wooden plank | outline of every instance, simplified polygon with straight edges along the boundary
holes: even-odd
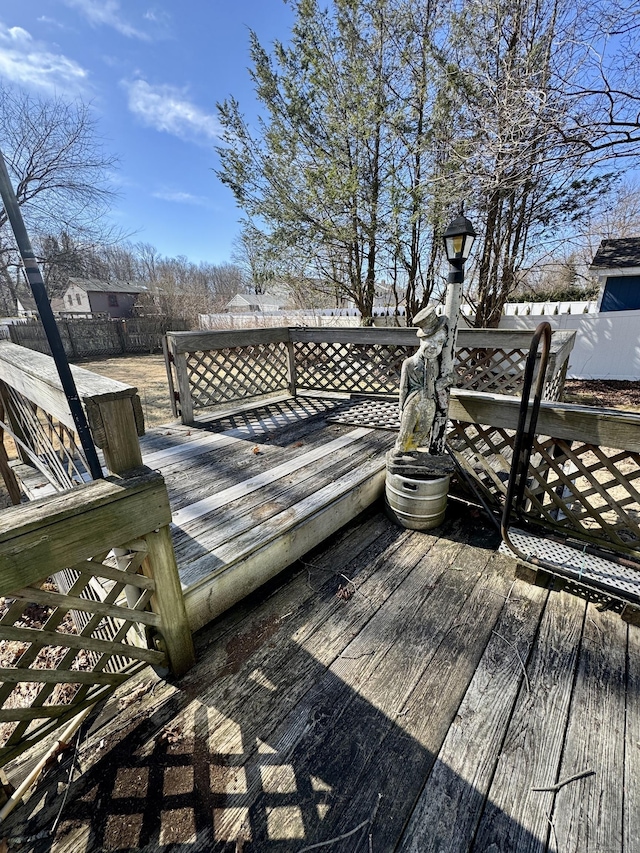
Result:
[[[277,444],[265,441],[259,444],[258,451],[254,450],[255,444],[251,442],[241,441],[228,446],[222,451],[199,456],[197,459],[169,466],[164,469],[173,512],[210,496],[215,493],[234,486],[243,480],[267,472],[271,468],[302,452],[306,452],[323,443],[322,429],[311,433],[305,433],[304,440],[281,447]],[[338,457],[342,457],[346,451],[342,450]]]
[[[95,441],[103,450],[108,470],[113,474],[122,474],[142,465],[142,459],[133,402],[134,398],[129,398],[101,401],[92,400],[87,406],[87,412]]]
[[[307,811],[304,839],[307,844],[325,841],[360,823],[354,812],[371,813],[378,795],[376,772],[371,765],[379,766],[381,776],[404,772],[394,766],[397,757],[408,777],[412,774],[416,748],[420,753],[421,747],[406,733],[403,712],[407,698],[416,687],[440,646],[459,622],[464,622],[464,605],[491,553],[479,549],[464,549],[464,543],[439,539],[381,608],[375,619],[363,627],[304,699],[269,738],[268,744],[278,755],[276,762],[294,767],[297,780],[318,776],[332,793],[327,812],[321,819]],[[412,761],[392,750],[380,752],[380,745],[395,727],[402,741],[409,741]],[[252,810],[260,813],[269,803],[268,793],[256,790],[257,798],[250,800]],[[287,816],[284,812],[277,826],[278,836],[288,838]],[[390,806],[382,799],[379,811],[381,824],[388,819]],[[375,846],[381,850],[393,849],[387,838]]]
[[[370,705],[383,715],[371,736],[365,759],[343,769],[340,794],[347,805],[345,809],[335,806],[323,821],[320,838],[329,838],[336,834],[339,826],[354,826],[367,818],[367,813],[375,804],[375,797],[382,795],[374,835],[375,846],[382,850],[394,849],[427,776],[430,771],[484,650],[492,635],[492,629],[502,608],[511,583],[504,570],[504,560],[485,550],[467,547],[443,578],[444,590],[458,605],[457,612],[436,605],[436,600],[427,600],[425,608],[415,613],[417,632],[427,629],[425,640],[417,652],[402,638],[398,641],[397,670],[406,668],[415,653],[425,662],[424,671],[411,690],[394,698],[394,688],[387,687],[376,671],[372,683],[358,688],[359,695],[369,700]],[[338,739],[351,726],[358,732],[357,736],[364,744],[368,727],[359,723],[353,714],[339,726]],[[443,633],[430,636],[431,624],[437,625],[440,611],[444,618]],[[356,796],[359,790],[367,790],[366,796]]]
[[[419,797],[397,848],[398,853],[458,853],[471,845],[486,799],[515,701],[524,678],[522,663],[527,661],[548,592],[517,582],[510,588],[499,618],[461,704],[453,720],[433,768]],[[499,596],[503,588],[494,590]]]
[[[584,628],[570,717],[561,766],[557,778],[549,776],[541,785],[551,785],[587,770],[593,771],[594,775],[579,779],[563,787],[556,795],[553,811],[551,841],[556,848],[567,853],[615,853],[623,850],[624,752],[626,689],[626,627],[617,614],[609,611],[600,612],[593,604],[589,604]]]
[[[368,344],[418,346],[416,335],[417,329],[412,328],[338,327],[295,327],[290,330],[293,343],[320,343],[359,344]]]
[[[472,850],[505,849],[522,853],[545,850],[550,830],[549,820],[552,812],[553,793],[532,793],[531,787],[547,785],[550,779],[557,779],[562,755],[578,651],[586,605],[581,599],[564,592],[554,592],[549,598],[541,623],[539,633],[527,667],[528,683],[522,686],[507,733]]]
[[[279,514],[285,519],[288,510],[293,510],[297,503],[312,494],[331,485],[354,469],[363,465],[374,459],[383,457],[389,446],[389,442],[375,434],[361,441],[355,449],[346,448],[273,483],[269,488],[259,490],[225,505],[210,515],[172,531],[175,551],[179,565],[183,567],[193,560],[244,534],[258,523],[263,523]]]
[[[71,429],[76,429],[52,357],[18,346],[7,341],[0,341],[0,379],[36,403]],[[100,397],[111,399],[134,396],[137,391],[135,387],[95,374],[76,366],[70,366],[81,399]]]
[[[627,629],[627,647],[628,659],[627,682],[627,713],[625,731],[625,768],[622,787],[624,792],[623,833],[624,851],[640,850],[640,810],[638,806],[640,799],[640,704],[636,697],[640,696],[640,628],[630,625]]]
[[[255,344],[263,344],[285,342],[289,341],[289,329],[285,327],[273,327],[271,328],[261,328],[212,331],[166,332],[170,351],[175,355],[198,351],[205,352],[212,350],[249,346]]]
[[[331,486],[270,520],[264,525],[259,525],[235,541],[192,563],[181,574],[189,623],[193,632],[216,617],[337,531],[381,496],[384,486],[385,472],[377,461],[361,471],[353,472]]]
[[[536,434],[591,443],[605,447],[625,449],[640,453],[640,414],[568,404],[541,402]],[[481,394],[460,389],[452,389],[448,416],[454,420],[517,429],[520,398],[485,393]]]
[[[346,474],[316,491],[262,523],[255,524],[244,533],[212,550],[201,558],[181,567],[182,585],[192,591],[194,587],[210,582],[211,575],[226,572],[230,566],[272,542],[277,550],[282,550],[283,558],[287,553],[288,547],[284,542],[285,535],[296,528],[299,524],[311,519],[336,501],[348,504],[350,490],[355,490],[371,481],[373,485],[367,492],[380,498],[384,486],[385,472],[384,460],[376,457],[367,461],[355,470],[348,470]],[[344,525],[339,524],[332,530],[326,530],[327,536]],[[343,523],[356,515],[348,514]],[[283,539],[282,548],[278,544],[279,539]],[[363,510],[367,504],[358,509]]]
[[[88,559],[98,553],[137,538],[150,530],[168,523],[171,516],[164,482],[160,474],[146,472],[125,480],[107,479],[90,483],[68,492],[26,505],[5,510],[0,517],[0,595],[7,595],[13,590],[40,580],[53,572]]]
[[[181,352],[176,352],[173,348],[173,341],[168,338],[172,352],[178,385],[180,417],[182,424],[193,424],[194,420],[193,409],[193,403],[189,381],[189,373],[185,354]]]
[[[330,457],[333,453],[353,444],[373,431],[367,428],[359,428],[337,438],[306,453],[301,453],[292,459],[216,494],[185,507],[179,510],[173,514],[173,524],[178,527],[182,527],[200,517],[207,514],[224,505],[249,494],[275,482],[279,479],[292,473],[320,459]]]

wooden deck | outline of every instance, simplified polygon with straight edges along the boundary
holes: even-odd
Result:
[[[11,851],[73,853],[121,850],[166,851],[377,851],[457,851],[574,851],[604,853],[640,850],[640,630],[579,597],[513,581],[513,561],[496,553],[496,538],[484,521],[450,507],[447,522],[432,534],[399,530],[379,512],[358,520],[293,568],[196,635],[198,665],[176,684],[167,684],[149,670],[119,691],[81,740],[66,803],[57,793],[65,788],[71,754],[1,829]],[[555,791],[547,789],[578,774],[584,774]]]
[[[190,623],[196,631],[348,522],[383,493],[385,454],[396,436],[390,431],[363,426],[329,423],[327,419],[345,412],[353,405],[344,395],[327,400],[307,398],[277,400],[263,406],[240,408],[195,427],[175,425],[150,431],[141,441],[144,463],[162,472],[167,484],[173,517],[172,535]]]

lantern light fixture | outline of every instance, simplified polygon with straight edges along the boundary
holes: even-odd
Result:
[[[443,236],[447,258],[450,264],[457,266],[463,264],[468,258],[476,236],[476,233],[470,220],[464,216],[462,210],[452,221],[445,231]]]

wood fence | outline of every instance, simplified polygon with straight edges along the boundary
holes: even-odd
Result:
[[[300,394],[351,393],[383,396],[397,394],[402,361],[418,347],[414,329],[345,329],[292,327],[211,332],[168,332],[167,337],[167,367],[175,414],[185,423],[194,423],[194,410],[223,406],[280,393]],[[472,390],[508,394],[519,393],[532,332],[514,333],[497,330],[459,330],[456,369],[458,386]],[[555,333],[553,340],[545,393],[547,400],[561,397],[568,357],[574,340],[574,335]]]
[[[56,321],[67,357],[72,360],[84,357],[117,355],[129,353],[147,353],[161,351],[163,337],[168,330],[183,330],[188,328],[188,322],[181,318],[146,318],[114,319],[60,319]],[[9,326],[10,340],[14,343],[50,356],[50,350],[42,324],[39,320]]]

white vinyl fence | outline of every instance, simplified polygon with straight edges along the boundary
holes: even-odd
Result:
[[[582,314],[545,314],[503,315],[498,328],[517,330],[533,329],[542,321],[548,321],[553,329],[574,330],[578,333],[570,358],[567,376],[571,378],[592,379],[640,380],[640,310]]]

